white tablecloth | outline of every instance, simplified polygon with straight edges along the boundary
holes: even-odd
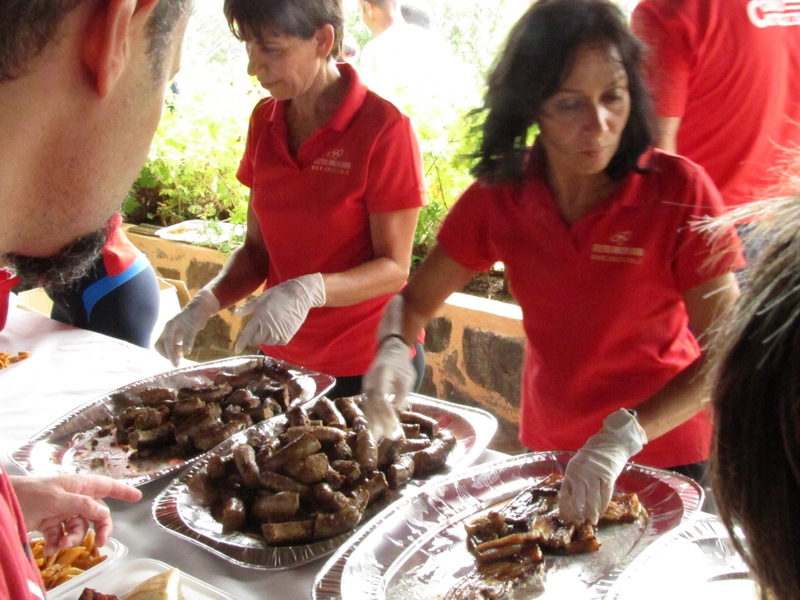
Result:
[[[6,327],[0,334],[0,351],[32,351],[31,357],[0,371],[0,460],[12,474],[20,472],[9,461],[8,454],[51,423],[75,408],[121,386],[172,369],[171,364],[155,353],[112,338],[66,326],[41,316],[12,307]],[[324,559],[287,571],[261,571],[235,566],[160,529],[150,517],[151,503],[170,481],[165,477],[141,487],[144,497],[139,503],[110,502],[115,522],[114,537],[127,546],[130,552],[125,560],[148,558],[163,561],[219,588],[238,600],[309,598],[314,576],[324,563]],[[479,462],[486,462],[505,456],[497,452],[485,451]]]

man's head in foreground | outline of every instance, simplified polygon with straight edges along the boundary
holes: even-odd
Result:
[[[119,206],[144,163],[161,114],[166,86],[179,69],[181,45],[192,0],[0,0],[0,213],[0,256],[11,254],[20,269],[71,271],[75,262],[90,261],[102,245],[102,230]],[[54,258],[56,262],[20,260],[12,255]]]

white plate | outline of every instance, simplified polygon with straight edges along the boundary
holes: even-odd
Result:
[[[322,569],[315,580],[312,596],[315,600],[337,600],[343,597],[370,600],[402,598],[408,600],[435,598],[444,593],[474,565],[474,559],[466,549],[464,523],[488,508],[511,498],[538,479],[553,473],[563,473],[573,453],[530,453],[476,467],[425,486],[415,495],[402,499],[385,511],[344,544]],[[616,491],[623,493],[636,492],[650,515],[647,525],[632,524],[607,527],[597,533],[602,546],[599,552],[581,556],[549,557],[546,564],[545,592],[534,596],[541,599],[578,599],[601,598],[625,566],[661,534],[693,518],[703,499],[703,489],[691,479],[669,472],[630,463],[617,480]]]
[[[206,242],[219,244],[230,240],[233,235],[240,235],[244,233],[244,226],[223,222],[210,222],[202,220],[189,220],[157,230],[156,235],[164,239],[191,243]]]
[[[46,600],[61,600],[70,592],[79,587],[82,591],[84,583],[101,574],[123,559],[128,554],[128,549],[126,546],[115,539],[110,538],[103,547],[99,548],[100,554],[107,556],[106,560],[99,563],[82,574],[54,588],[46,593]],[[34,539],[42,536],[33,534],[29,539]]]
[[[116,595],[122,597],[143,581],[149,578],[171,569],[171,565],[152,559],[138,559],[132,561],[121,563],[87,582],[86,584],[64,596],[59,600],[78,600],[85,586],[100,593]],[[233,598],[214,587],[184,572],[181,572],[181,587],[184,600],[233,600]]]
[[[716,516],[708,515],[663,537],[647,549],[624,571],[606,596],[606,600],[637,600],[643,598],[650,600],[664,600],[678,598],[685,600],[756,600],[757,588],[748,571],[747,565],[737,552],[722,522]]]
[[[230,456],[234,448],[242,443],[273,436],[282,427],[285,417],[279,417],[268,422],[263,422],[233,436],[188,468],[157,497],[153,504],[152,515],[157,524],[172,534],[185,539],[235,564],[256,569],[284,569],[298,566],[332,553],[352,535],[353,530],[327,540],[292,546],[267,546],[262,539],[242,533],[223,533],[221,524],[214,520],[205,504],[191,489],[190,482],[197,473],[204,469],[211,455]],[[413,479],[399,492],[403,495],[409,494],[429,480],[437,479],[444,475],[461,472],[475,462],[491,441],[497,426],[497,420],[486,411],[424,396],[413,394],[408,397],[411,409],[436,419],[442,428],[457,438],[457,445],[449,456],[443,472],[423,480]],[[398,496],[386,494],[384,498],[372,505],[365,514],[362,525]]]

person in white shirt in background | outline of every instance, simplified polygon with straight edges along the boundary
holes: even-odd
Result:
[[[359,72],[369,88],[404,110],[415,105],[415,100],[420,98],[433,99],[436,104],[449,109],[456,107],[466,107],[469,101],[464,95],[466,72],[465,67],[455,57],[445,40],[432,31],[406,22],[402,15],[400,2],[396,0],[359,0],[362,12],[362,19],[373,35],[373,39],[366,43],[362,50],[359,63]]]

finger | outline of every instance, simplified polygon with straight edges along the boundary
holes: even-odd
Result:
[[[89,475],[70,475],[58,477],[60,485],[69,495],[84,498],[93,505],[101,508],[105,511],[109,510],[104,505],[96,501],[105,498],[133,502],[140,500],[142,496],[141,491],[128,485],[105,476]],[[80,514],[76,509],[72,514]]]
[[[196,338],[196,331],[186,331],[183,336],[183,344],[180,346],[176,346],[177,350],[181,355],[185,356],[191,353],[193,348],[194,343]]]
[[[243,329],[236,342],[234,349],[235,354],[240,354],[244,349],[252,344],[252,339],[257,327],[260,329],[260,325],[257,319],[251,319]]]
[[[82,543],[89,529],[89,521],[81,516],[75,516],[64,521],[64,533],[59,542],[59,549],[62,549],[76,546]],[[98,545],[104,545],[97,540]]]

